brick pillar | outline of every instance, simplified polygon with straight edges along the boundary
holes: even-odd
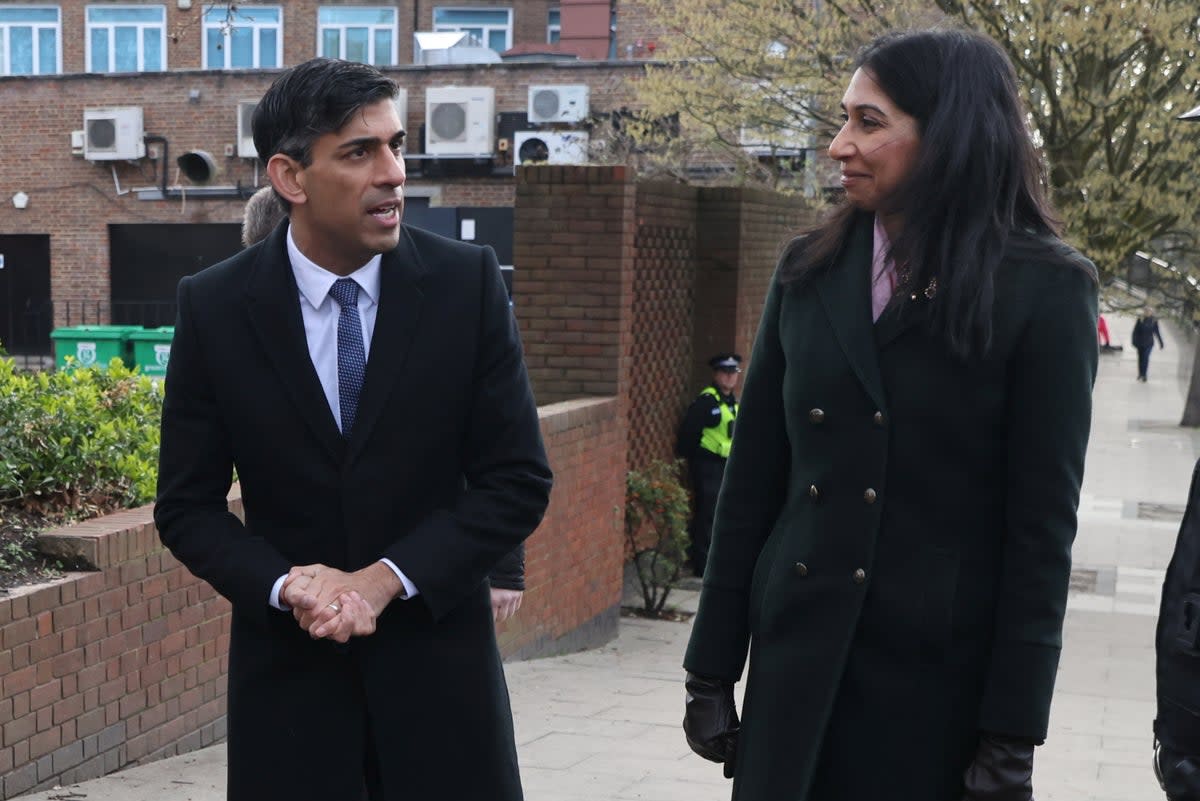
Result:
[[[706,362],[717,351],[732,350],[749,358],[767,290],[782,248],[792,238],[813,224],[817,214],[795,198],[760,189],[712,187],[699,190],[697,262],[693,334],[693,385],[697,391],[711,380],[711,371]]]
[[[749,354],[737,340],[738,281],[741,264],[740,211],[740,190],[733,188],[706,188],[700,190],[697,214],[697,252],[699,256],[696,265],[694,291],[695,310],[691,335],[692,343],[691,396],[712,380],[707,360],[716,353],[723,351],[735,351],[748,358]]]
[[[635,188],[625,166],[545,166],[518,166],[514,215],[514,310],[520,326],[527,364],[537,402],[542,405],[588,396],[621,396],[623,419],[627,419],[628,390],[623,388],[630,373]]]

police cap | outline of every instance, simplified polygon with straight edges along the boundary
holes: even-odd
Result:
[[[734,353],[726,352],[715,355],[707,361],[710,367],[714,370],[740,373],[741,369],[740,365],[742,361],[741,355]]]

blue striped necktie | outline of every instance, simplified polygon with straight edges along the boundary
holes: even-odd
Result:
[[[352,278],[341,278],[334,282],[330,294],[340,306],[337,334],[338,389],[342,432],[344,438],[349,438],[355,421],[360,393],[364,382],[366,361],[358,303],[359,286]]]

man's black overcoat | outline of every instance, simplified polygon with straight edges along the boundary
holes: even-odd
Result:
[[[508,696],[494,635],[486,573],[538,526],[552,482],[518,336],[493,251],[403,227],[398,248],[382,256],[379,305],[356,425],[348,442],[338,432],[307,350],[296,284],[286,252],[286,222],[262,243],[180,282],[178,321],[166,381],[156,521],[163,541],[185,566],[233,603],[229,675],[229,799],[359,799],[364,742],[374,742],[387,798],[518,800],[521,796]],[[420,589],[417,599],[393,601],[380,617],[376,634],[343,645],[310,639],[289,615],[267,605],[273,583],[293,565],[320,563],[352,571],[388,556]],[[245,525],[226,510],[226,495],[235,466],[244,501]]]

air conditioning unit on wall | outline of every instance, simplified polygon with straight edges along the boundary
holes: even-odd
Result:
[[[589,115],[589,87],[585,85],[533,85],[528,88],[528,115],[530,123],[577,122],[584,120]]]
[[[518,165],[538,163],[559,164],[582,164],[587,162],[589,134],[581,131],[518,131],[514,137],[514,163]]]
[[[252,134],[252,117],[258,101],[251,100],[238,102],[237,119],[237,157],[254,159],[258,157]]]
[[[94,161],[119,160],[133,160],[143,158],[146,153],[143,124],[143,112],[141,107],[131,106],[84,109],[84,158]]]
[[[494,109],[494,90],[490,87],[433,87],[426,90],[426,132],[425,153],[429,155],[452,156],[489,156],[493,153],[495,116]]]

